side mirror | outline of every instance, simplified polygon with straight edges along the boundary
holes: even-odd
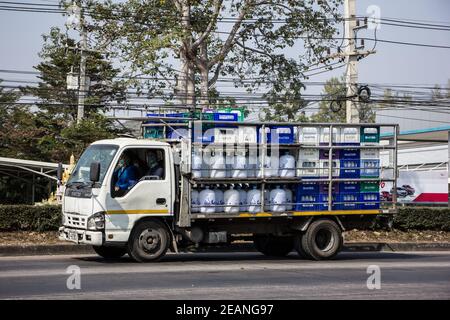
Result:
[[[58,181],[62,181],[63,173],[63,167],[62,163],[58,163],[57,172],[57,179]]]
[[[98,182],[100,178],[100,163],[98,162],[92,162],[90,166],[90,181],[93,183]]]

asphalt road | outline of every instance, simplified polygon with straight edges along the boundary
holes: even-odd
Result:
[[[317,262],[302,260],[293,254],[283,259],[270,259],[258,253],[216,253],[170,254],[158,263],[144,264],[135,263],[126,257],[113,262],[106,261],[94,255],[55,256],[0,257],[0,299],[450,299],[450,252],[430,252],[384,253],[372,252],[370,253],[342,253],[333,261]],[[380,280],[381,288],[369,290],[367,286],[367,267],[374,264],[380,268]],[[74,265],[80,268],[80,289],[67,289],[67,281],[69,276],[66,272],[67,268]],[[72,276],[70,284],[76,284]]]

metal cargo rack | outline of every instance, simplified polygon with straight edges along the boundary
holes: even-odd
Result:
[[[357,124],[322,123],[262,122],[251,122],[207,121],[187,119],[187,123],[169,123],[170,120],[180,121],[180,118],[166,119],[160,119],[162,123],[155,123],[143,124],[143,126],[161,126],[165,128],[169,127],[174,129],[187,126],[189,134],[185,148],[183,157],[189,157],[188,165],[182,171],[182,176],[189,182],[184,185],[185,204],[189,206],[189,213],[190,219],[220,219],[270,217],[286,217],[321,215],[354,215],[377,214],[391,214],[397,212],[397,180],[398,176],[397,163],[397,139],[399,132],[398,124],[363,123]],[[316,178],[298,177],[287,178],[283,177],[265,177],[265,166],[260,167],[262,177],[234,178],[192,178],[192,152],[194,147],[203,150],[206,146],[212,149],[222,147],[223,151],[227,151],[243,149],[248,150],[257,149],[261,151],[261,162],[265,164],[265,157],[272,146],[282,149],[296,150],[297,156],[300,149],[311,149],[328,150],[328,167],[315,169],[320,170],[328,170],[328,176]],[[257,213],[242,212],[236,213],[191,213],[191,190],[193,185],[206,185],[208,184],[220,184],[224,185],[237,184],[257,184],[261,191],[261,212]],[[315,182],[328,184],[328,211],[300,211],[292,210],[284,212],[265,212],[266,205],[264,199],[264,195],[267,185],[280,184],[298,184],[307,182]],[[392,182],[393,188],[392,201],[378,201],[378,203],[389,204],[378,209],[339,210],[333,210],[333,205],[340,203],[333,200],[333,184],[346,181],[363,182]],[[380,166],[371,168],[379,171],[378,177],[343,178],[333,176],[334,171],[342,169],[332,167],[333,161],[333,150],[341,149],[374,149],[392,152],[392,157],[390,156],[390,165],[383,167],[379,157]],[[192,134],[195,126],[216,125],[235,127],[239,126],[246,127],[257,127],[257,136],[260,128],[262,132],[260,143],[220,143],[192,142]],[[306,127],[329,128],[329,138],[328,145],[313,145],[301,143],[297,141],[290,143],[270,143],[266,142],[265,128],[273,126]],[[333,128],[346,128],[377,127],[380,131],[387,128],[391,130],[393,134],[387,145],[376,144],[368,145],[335,145],[333,139]],[[392,177],[382,177],[383,170],[392,170]],[[296,166],[295,170],[312,169]],[[360,167],[352,167],[352,169],[368,169]],[[291,205],[302,204],[297,201]],[[358,204],[362,202],[353,202]]]

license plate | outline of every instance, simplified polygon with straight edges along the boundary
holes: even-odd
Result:
[[[68,233],[68,238],[73,241],[78,241],[78,233],[75,231],[69,230]]]

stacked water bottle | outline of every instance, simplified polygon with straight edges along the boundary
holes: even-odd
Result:
[[[192,160],[192,174],[193,178],[232,178],[275,177],[288,178],[296,176],[296,158],[287,151],[283,152],[280,157],[274,153],[257,156],[256,152],[249,151],[247,156],[247,152],[245,149],[232,151],[219,149],[204,151],[197,149],[193,151]]]
[[[262,192],[258,185],[218,185],[214,186],[208,185],[201,185],[192,189],[191,197],[192,213],[237,213],[242,212],[257,213],[266,211],[273,212],[281,212],[290,211],[294,209],[293,191],[288,187],[282,187],[277,185],[269,189],[264,189],[264,209],[262,208],[261,197]]]

